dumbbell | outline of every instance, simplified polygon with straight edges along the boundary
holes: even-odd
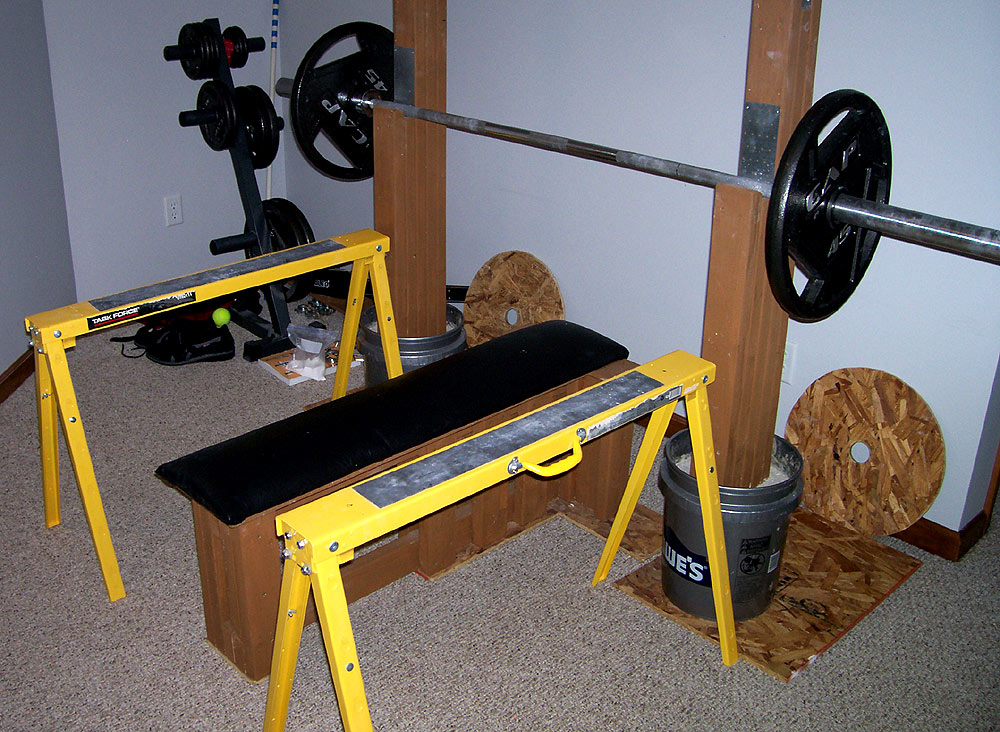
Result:
[[[263,37],[247,38],[243,30],[235,25],[224,29],[221,38],[208,22],[187,23],[180,29],[177,45],[166,46],[163,51],[164,58],[169,61],[179,60],[186,75],[193,81],[213,76],[224,53],[229,68],[242,68],[246,63],[250,53],[264,50],[266,44]]]

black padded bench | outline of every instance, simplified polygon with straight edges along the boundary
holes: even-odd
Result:
[[[364,389],[161,465],[155,473],[192,500],[209,640],[252,680],[268,674],[280,580],[279,548],[274,538],[274,518],[279,512],[422,454],[481,429],[486,421],[511,418],[514,410],[527,411],[626,369],[628,352],[623,346],[583,326],[564,321],[552,321],[523,328],[370,388]],[[458,505],[444,522],[435,514],[423,520],[448,542],[466,530],[479,551],[510,533],[509,523],[526,524],[541,518],[549,494],[577,498],[572,488],[552,488],[531,509],[516,494],[478,497],[481,507],[475,512]],[[370,576],[353,595],[360,596],[416,569],[434,573],[434,560],[426,557],[431,534],[419,538],[402,531],[395,549],[384,553],[385,559],[368,559]],[[605,503],[615,507],[627,474],[629,448],[617,446],[614,460],[603,459],[601,469],[622,465],[621,478]],[[503,526],[488,527],[499,501],[505,505]],[[456,545],[445,562],[456,564],[467,547]],[[588,480],[575,470],[571,481]]]

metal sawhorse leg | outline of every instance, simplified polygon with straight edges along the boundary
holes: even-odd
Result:
[[[594,578],[594,585],[606,577],[678,400],[685,400],[691,434],[723,661],[729,666],[738,660],[706,386],[714,379],[715,365],[687,353],[675,352],[491,429],[278,516],[275,527],[285,543],[283,576],[264,726],[265,732],[280,732],[285,727],[295,667],[309,593],[314,596],[342,719],[346,732],[372,730],[340,567],[353,558],[355,548],[525,470],[547,477],[572,469],[582,459],[581,445],[645,415],[652,415]]]
[[[353,262],[352,276],[332,398],[345,395],[367,281],[371,279],[389,377],[402,373],[384,258],[389,248],[388,237],[368,229],[331,239],[323,240],[96,299],[28,316],[24,322],[33,342],[36,375],[36,394],[46,528],[60,524],[57,417],[61,423],[109,599],[119,600],[125,593],[105,514],[66,357],[66,349],[73,347],[78,337],[122,323],[322,269]]]

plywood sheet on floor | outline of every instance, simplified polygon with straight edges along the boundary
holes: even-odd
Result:
[[[773,601],[765,614],[736,624],[740,658],[783,681],[790,681],[817,656],[827,649],[904,582],[921,564],[918,560],[800,508],[791,516],[780,582]],[[661,560],[660,556],[618,581],[615,586],[696,633],[719,644],[716,623],[691,616],[678,609],[665,597],[661,582]]]

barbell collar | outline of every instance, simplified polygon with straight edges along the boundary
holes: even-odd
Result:
[[[877,231],[884,235],[937,250],[977,260],[1000,265],[1000,231],[955,220],[842,194],[827,203],[827,215],[831,221],[858,226],[867,229]]]

